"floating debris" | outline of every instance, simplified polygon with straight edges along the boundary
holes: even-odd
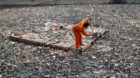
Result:
[[[22,77],[41,78],[45,77],[52,78],[139,78],[140,76],[139,71],[140,73],[140,52],[139,54],[140,46],[140,37],[139,32],[140,24],[139,20],[140,16],[140,5],[93,5],[92,9],[93,13],[92,19],[95,26],[94,27],[98,26],[100,28],[104,28],[108,30],[107,34],[99,40],[89,49],[82,53],[82,55],[77,55],[76,56],[77,52],[70,51],[66,52],[61,50],[56,50],[46,47],[34,46],[16,42],[10,41],[0,32],[0,54],[1,52],[0,59],[0,78],[4,78],[15,77],[19,78]],[[11,8],[7,8],[4,10],[0,10],[0,31],[9,35],[10,35],[29,40],[43,42],[49,44],[56,44],[66,46],[70,46],[74,47],[75,43],[74,37],[71,28],[77,23],[83,19],[89,16],[88,14],[89,8],[84,5],[62,5],[58,6],[43,6],[29,7]],[[92,38],[83,36],[83,44],[90,43]],[[89,28],[85,30],[90,33],[93,31]],[[65,32],[63,31],[68,30]],[[103,30],[98,30],[101,31]]]

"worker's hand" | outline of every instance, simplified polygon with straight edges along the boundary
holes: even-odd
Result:
[[[91,36],[97,37],[97,33],[92,33]]]
[[[94,40],[97,36],[97,33],[94,33],[90,35],[93,37]]]
[[[84,46],[84,44],[79,44],[82,46]]]
[[[103,38],[104,36],[105,35],[107,31],[104,31],[101,33],[102,35]]]

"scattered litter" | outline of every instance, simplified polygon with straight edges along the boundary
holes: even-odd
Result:
[[[93,16],[92,16],[94,24],[98,25],[100,29],[101,28],[105,28],[109,31],[107,34],[88,50],[82,53],[82,55],[76,55],[76,52],[69,51],[67,52],[60,50],[55,50],[50,48],[42,47],[38,47],[21,43],[15,42],[10,41],[7,39],[0,33],[0,63],[0,78],[4,78],[15,77],[19,78],[21,77],[42,78],[46,77],[47,78],[136,78],[140,77],[140,56],[139,52],[140,48],[139,30],[140,26],[139,17],[140,10],[139,5],[93,5]],[[1,25],[0,31],[12,35],[30,40],[48,43],[49,44],[56,44],[65,46],[74,47],[75,43],[72,31],[71,31],[71,27],[73,27],[75,22],[80,21],[88,16],[87,12],[90,10],[84,5],[62,5],[62,6],[34,7],[9,8],[0,11],[0,27]],[[83,36],[83,44],[89,43],[92,38]],[[93,31],[89,28],[86,31],[90,33]],[[62,34],[66,29],[70,29],[66,33]],[[93,32],[104,31],[102,30],[97,30]],[[46,40],[50,39],[50,41]]]

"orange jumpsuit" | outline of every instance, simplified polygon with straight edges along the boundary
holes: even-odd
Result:
[[[80,46],[81,43],[82,45],[82,35],[80,34],[84,34],[86,36],[90,36],[90,34],[85,32],[84,25],[83,27],[84,23],[85,22],[91,19],[87,18],[83,20],[77,24],[72,28],[72,30],[74,34],[76,42],[76,48],[79,48]]]

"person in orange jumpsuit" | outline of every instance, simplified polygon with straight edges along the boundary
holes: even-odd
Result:
[[[86,36],[90,36],[90,34],[86,32],[85,31],[85,27],[86,29],[89,25],[88,21],[92,19],[90,18],[86,18],[84,19],[73,27],[72,30],[74,34],[76,43],[76,48],[79,48],[81,44],[82,45],[83,45],[82,40],[82,34],[84,34]]]

